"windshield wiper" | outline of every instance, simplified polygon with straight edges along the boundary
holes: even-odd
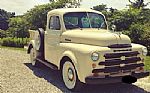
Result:
[[[106,24],[103,22],[98,28],[98,30],[103,29],[107,28],[106,27]]]

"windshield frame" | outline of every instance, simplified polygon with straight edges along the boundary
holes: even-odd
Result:
[[[84,12],[65,12],[67,13],[63,14],[63,18],[64,28],[67,30],[79,29],[83,30],[81,29],[103,29],[107,30],[108,29],[108,25],[105,17],[102,13],[94,12],[86,12],[82,11]],[[89,27],[82,27],[84,26],[80,27],[82,26],[76,26],[78,25],[74,26],[76,24],[69,24],[75,27],[73,28],[66,28],[65,20],[65,16],[68,14],[71,13],[69,14],[74,13],[85,13],[87,18],[88,18],[89,23]],[[92,24],[89,16],[90,13],[93,14],[91,13],[96,14],[100,16],[101,16],[101,17],[103,20],[103,22],[105,26],[105,28],[97,27],[92,27],[91,24]],[[81,19],[80,20],[81,22]],[[81,24],[81,23],[80,22],[80,24]]]

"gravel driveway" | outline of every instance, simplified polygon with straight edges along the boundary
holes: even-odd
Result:
[[[29,55],[26,54],[26,51],[14,50],[4,48],[0,48],[0,93],[72,93],[66,89],[61,81],[59,71],[55,71],[48,68],[49,67],[43,66],[42,68],[38,68],[32,67],[29,61]],[[138,82],[133,85],[123,84],[103,85],[91,86],[89,85],[84,88],[80,93],[150,93],[150,77],[149,77],[142,79],[138,80]]]

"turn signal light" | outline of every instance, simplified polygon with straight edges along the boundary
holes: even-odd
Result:
[[[92,68],[96,68],[96,64],[94,62],[92,65]]]

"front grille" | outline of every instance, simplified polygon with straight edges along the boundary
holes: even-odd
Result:
[[[125,72],[126,69],[127,70],[132,70],[137,68],[138,67],[144,66],[144,64],[142,63],[138,64],[127,65],[123,67],[118,66],[110,67],[106,67],[103,69],[95,69],[91,72],[93,73],[97,73],[101,72],[108,73],[115,72],[119,72],[119,71]],[[124,71],[123,71],[123,70],[124,70]]]
[[[95,69],[91,72],[94,73],[100,73],[98,72],[111,73],[109,74],[114,73],[119,73],[120,71],[123,72],[129,71],[130,72],[138,67],[144,66],[144,65],[143,63],[139,63],[139,64],[136,62],[141,61],[141,58],[137,56],[139,53],[138,51],[129,51],[131,52],[127,51],[129,52],[117,53],[107,53],[104,55],[105,59],[105,61],[99,62],[99,65],[105,66],[105,68],[101,69]],[[122,56],[123,58],[123,59],[121,58]]]
[[[136,56],[140,53],[137,51],[133,51],[135,52],[130,52],[116,53],[108,53],[103,56],[107,59],[114,58],[119,58],[123,56],[128,57]]]
[[[112,48],[131,48],[132,47],[131,44],[112,44],[114,45],[110,45],[107,47]]]
[[[124,60],[118,59],[120,58],[117,59],[107,60],[103,62],[100,62],[99,65],[111,66],[114,65],[119,65],[123,63],[126,64],[132,63],[136,63],[136,62],[141,60],[141,58],[139,57],[133,57],[131,58],[127,58]]]
[[[128,51],[132,51],[132,49],[118,49],[116,50],[112,50],[115,52],[121,52],[124,51],[122,52]]]

